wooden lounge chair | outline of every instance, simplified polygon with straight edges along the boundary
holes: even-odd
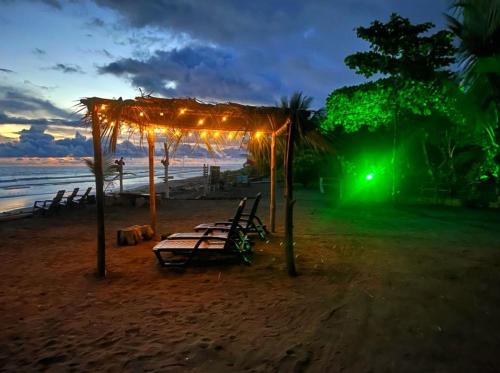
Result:
[[[63,197],[60,203],[62,205],[60,206],[71,207],[73,206],[73,201],[77,194],[79,190],[78,186],[77,188],[74,188],[73,192],[68,196],[67,197]]]
[[[59,190],[56,195],[52,200],[36,201],[35,202],[33,208],[33,214],[39,214],[43,215],[52,213],[53,212],[58,209],[61,205],[61,201],[65,192],[65,190]]]
[[[254,202],[250,211],[250,213],[242,213],[240,218],[238,221],[238,228],[240,228],[244,234],[256,233],[262,240],[266,240],[266,235],[268,232],[266,227],[261,220],[256,214],[260,201],[262,197],[261,193],[258,193],[255,198]],[[215,222],[216,223],[200,224],[193,229],[198,232],[208,229],[224,231],[228,230],[232,223],[234,219],[228,219],[230,220]]]
[[[237,256],[244,262],[248,264],[250,263],[251,248],[247,239],[238,228],[238,221],[241,217],[247,199],[243,199],[239,204],[235,217],[229,230],[220,234],[216,233],[213,229],[206,229],[202,234],[196,233],[178,233],[170,236],[156,245],[153,250],[160,264],[165,267],[184,267],[188,265],[196,255],[213,254]],[[177,261],[166,260],[162,253],[166,252],[176,255],[183,255],[184,259]]]
[[[73,198],[72,203],[75,205],[80,206],[86,203],[87,203],[88,199],[89,199],[89,195],[92,189],[92,187],[88,187],[84,194],[80,196],[77,195]]]

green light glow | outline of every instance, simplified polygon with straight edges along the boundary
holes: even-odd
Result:
[[[369,181],[373,180],[374,176],[371,172],[370,174],[366,175],[365,179],[368,181]]]

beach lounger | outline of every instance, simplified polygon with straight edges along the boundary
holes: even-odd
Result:
[[[256,233],[263,241],[265,239],[268,232],[266,227],[261,220],[256,214],[260,201],[262,197],[261,193],[258,193],[255,198],[254,202],[250,211],[250,213],[242,213],[242,214],[238,222],[238,228],[240,228],[244,234]],[[208,229],[224,231],[229,229],[234,219],[228,219],[230,220],[212,223],[200,224],[193,229],[198,232]]]
[[[68,196],[67,197],[63,197],[60,203],[62,205],[60,206],[71,207],[73,206],[73,201],[77,194],[79,190],[78,186],[77,188],[74,188],[73,192]]]
[[[58,209],[61,205],[61,201],[65,192],[65,190],[59,190],[56,195],[52,200],[36,201],[35,202],[33,208],[33,214],[43,214],[41,215],[49,214],[53,212]]]
[[[84,194],[80,196],[76,195],[73,199],[72,202],[75,206],[76,205],[80,206],[88,202],[90,191],[91,193],[92,187],[88,187]]]
[[[244,262],[248,264],[250,263],[251,248],[247,239],[238,228],[238,222],[241,217],[247,199],[244,199],[239,203],[238,208],[230,228],[227,232],[218,233],[212,229],[206,229],[202,234],[196,233],[178,233],[170,236],[156,245],[153,250],[160,264],[165,267],[186,267],[196,255],[213,254],[237,256]],[[168,253],[176,255],[183,255],[184,259],[177,261],[166,260],[162,253]]]

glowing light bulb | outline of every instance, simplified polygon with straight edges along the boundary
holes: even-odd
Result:
[[[187,111],[185,110],[187,109],[184,108],[180,109],[179,113],[182,115],[183,114]]]
[[[144,117],[144,112],[140,112],[139,116],[140,114],[140,117]]]
[[[223,115],[222,120],[224,123],[227,119],[227,117],[225,116],[224,117]]]
[[[366,175],[365,179],[368,181],[369,181],[373,180],[374,176],[375,175],[371,173],[367,175]]]
[[[198,122],[199,125],[202,125],[204,123],[204,119],[200,119]]]
[[[214,132],[214,137],[216,138],[220,136],[220,132],[219,131],[215,131],[217,132]]]
[[[201,139],[202,138],[205,138],[207,136],[207,132],[206,131],[202,131],[200,134]]]
[[[193,134],[194,133],[190,132],[188,134],[189,137],[193,136]]]
[[[227,140],[232,140],[234,138],[234,134],[231,132],[230,132],[227,137],[229,139]]]
[[[160,112],[160,116],[162,116],[163,118],[164,114],[163,112],[162,112]]]
[[[255,134],[255,138],[258,139],[260,139],[262,136],[262,132],[256,132]]]
[[[103,103],[100,107],[101,110],[105,110],[106,109],[106,105],[104,104]]]

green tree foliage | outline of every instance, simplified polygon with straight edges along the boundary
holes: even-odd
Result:
[[[451,32],[443,30],[429,36],[420,35],[426,33],[435,26],[431,23],[411,24],[409,20],[393,13],[386,24],[379,21],[373,21],[369,27],[357,27],[357,36],[371,43],[369,52],[359,52],[347,57],[345,61],[346,65],[368,78],[378,73],[395,77],[406,78],[417,80],[428,80],[434,78],[436,71],[445,68],[454,62],[455,49],[452,44],[453,36]]]
[[[500,0],[460,0],[453,3],[453,15],[447,16],[450,29],[460,42],[458,54],[462,69],[462,73],[469,96],[481,106],[484,112],[496,111],[496,127],[494,133],[496,144],[500,146]],[[496,150],[497,154],[496,161],[500,165],[500,149],[497,145]]]
[[[460,103],[463,99],[463,94],[457,84],[451,80],[438,80],[425,82],[414,80],[408,80],[400,87],[396,87],[392,79],[382,79],[377,81],[339,89],[329,95],[326,102],[326,115],[321,127],[325,130],[330,130],[336,126],[343,126],[347,132],[354,132],[365,126],[374,130],[382,126],[389,126],[396,120],[397,110],[420,116],[429,116],[438,114],[446,117],[455,122],[463,123],[464,117],[460,110]]]

